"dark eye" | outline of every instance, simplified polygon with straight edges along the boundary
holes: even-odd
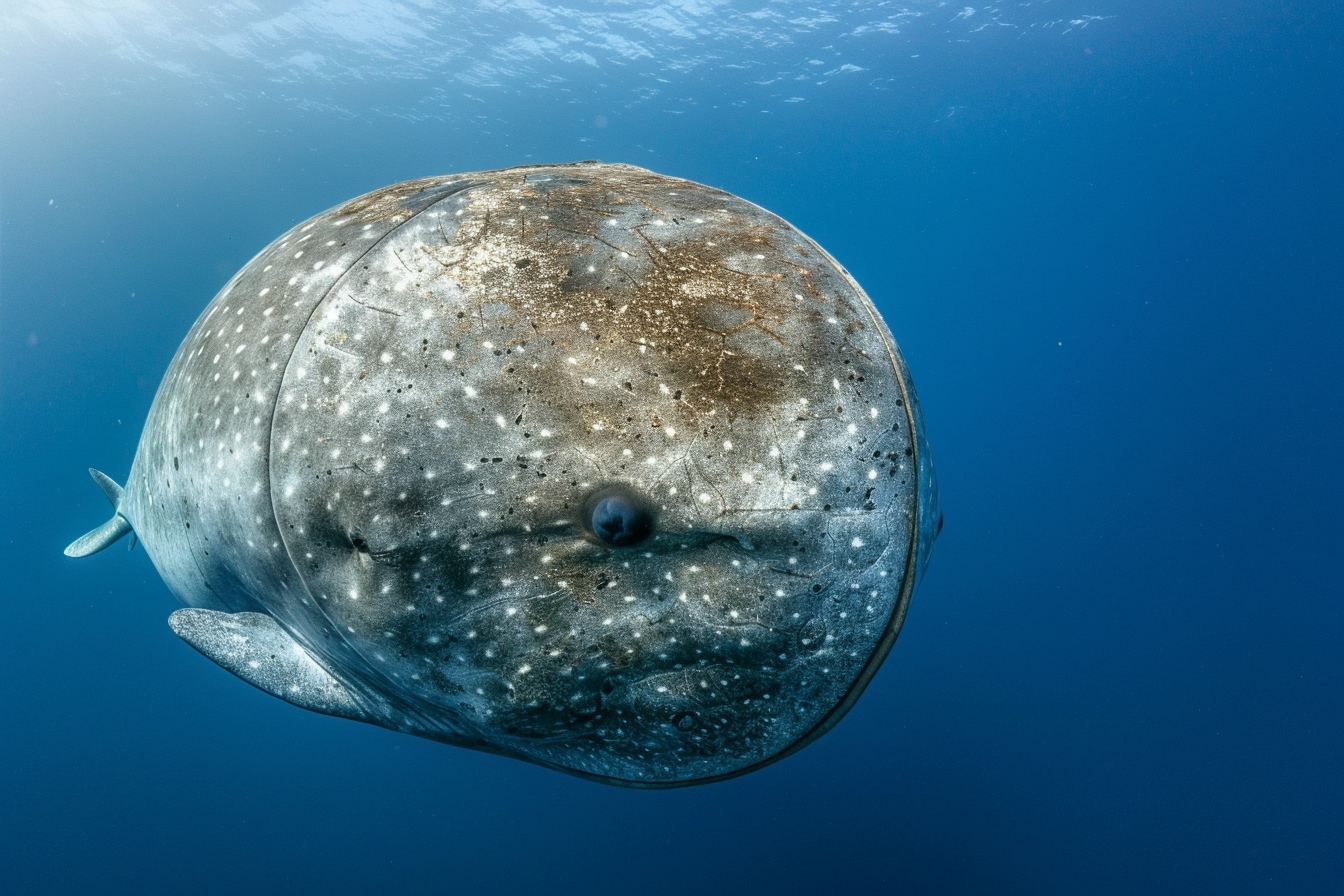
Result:
[[[622,547],[637,544],[649,536],[654,528],[654,515],[648,502],[632,488],[622,483],[605,487],[592,494],[584,504],[585,522],[590,533],[607,545]]]

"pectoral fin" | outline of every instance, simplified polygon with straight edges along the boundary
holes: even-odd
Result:
[[[227,613],[204,609],[189,608],[176,611],[169,618],[169,626],[187,643],[223,668],[257,688],[302,708],[325,714],[366,721],[368,716],[352,693],[323,667],[269,615],[252,612]]]

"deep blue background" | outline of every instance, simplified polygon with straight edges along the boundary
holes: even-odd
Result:
[[[598,83],[565,104],[522,96],[491,110],[490,126],[304,112],[279,104],[224,102],[202,85],[170,78],[67,90],[57,52],[6,90],[0,133],[0,472],[5,573],[0,608],[0,886],[6,892],[363,893],[378,890],[660,894],[871,891],[910,893],[1344,893],[1343,421],[1344,365],[1344,74],[1337,3],[1267,2],[1117,4],[1119,16],[1065,39],[994,38],[876,54],[864,64],[893,78],[887,88],[836,85],[823,101],[759,109],[715,103],[712,71],[680,113],[607,102]],[[866,696],[835,731],[797,756],[741,780],[678,792],[628,792],[295,709],[233,680],[173,636],[164,622],[175,605],[142,550],[68,562],[60,548],[108,514],[86,466],[124,478],[157,382],[190,323],[231,273],[287,226],[362,191],[425,174],[592,157],[631,162],[727,188],[784,215],[828,248],[876,299],[909,360],[924,405],[948,523],[898,644]]]

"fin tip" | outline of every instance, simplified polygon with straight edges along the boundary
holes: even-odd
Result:
[[[117,513],[110,520],[81,536],[64,549],[64,555],[73,558],[82,558],[98,552],[110,546],[132,530],[131,523]]]

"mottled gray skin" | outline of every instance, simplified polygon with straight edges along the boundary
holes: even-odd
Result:
[[[865,293],[822,249],[783,220],[728,193],[628,166],[581,163],[432,178],[395,185],[334,208],[293,229],[259,254],[217,296],[183,342],[156,396],[118,512],[132,525],[170,588],[187,606],[240,615],[178,611],[175,630],[231,671],[297,704],[618,784],[665,787],[727,778],[780,758],[827,731],[856,700],[895,640],[937,529],[936,489],[913,388],[894,341]],[[629,483],[658,509],[656,532],[636,547],[609,548],[588,533],[581,512],[586,496],[608,483]],[[304,671],[262,671],[247,651],[289,641]]]

